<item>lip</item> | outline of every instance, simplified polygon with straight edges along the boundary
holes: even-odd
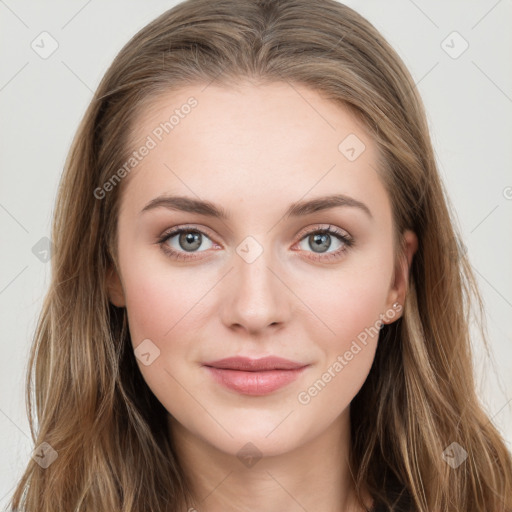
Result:
[[[230,357],[210,362],[202,363],[206,366],[222,369],[227,369],[243,371],[256,371],[279,370],[293,370],[307,366],[306,364],[297,362],[279,357],[275,356],[268,356],[257,359],[247,357],[237,356],[235,357]]]
[[[268,394],[281,388],[297,379],[309,364],[304,364],[274,356],[269,356],[258,359],[253,359],[245,357],[231,357],[203,364],[215,381],[234,391],[244,394],[256,396]]]

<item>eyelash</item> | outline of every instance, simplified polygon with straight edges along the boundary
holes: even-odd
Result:
[[[339,249],[331,253],[327,253],[317,257],[308,257],[316,261],[328,261],[339,258],[342,254],[348,251],[354,244],[354,239],[335,228],[330,225],[326,228],[316,228],[302,233],[299,242],[308,236],[314,234],[327,234],[332,235],[339,239],[344,245]],[[157,242],[165,253],[169,256],[177,260],[186,261],[195,259],[194,253],[187,254],[170,248],[166,243],[171,238],[184,232],[188,233],[190,232],[197,233],[210,238],[206,233],[201,230],[191,226],[185,226],[166,232],[160,237]]]

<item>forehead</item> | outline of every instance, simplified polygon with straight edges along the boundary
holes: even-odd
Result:
[[[193,129],[197,144],[249,144],[255,148],[271,148],[274,154],[279,147],[284,151],[288,149],[296,152],[307,151],[311,146],[320,147],[325,150],[329,147],[337,151],[340,137],[352,133],[371,145],[369,138],[362,124],[348,107],[325,98],[321,93],[303,85],[284,82],[256,85],[247,82],[236,85],[191,85],[147,99],[132,127],[133,141],[143,141],[149,134],[159,143],[171,138],[178,144],[184,138],[189,138]],[[206,133],[209,139],[201,138]],[[320,145],[320,138],[324,143]]]
[[[265,85],[244,84],[236,86],[193,85],[171,91],[153,98],[140,113],[132,129],[134,150],[150,141],[151,148],[130,175],[126,192],[138,204],[164,192],[176,192],[203,197],[209,191],[208,198],[220,202],[246,197],[289,204],[305,196],[339,192],[367,198],[384,192],[378,176],[376,146],[361,123],[347,107],[327,99],[316,91],[301,85],[279,82]]]

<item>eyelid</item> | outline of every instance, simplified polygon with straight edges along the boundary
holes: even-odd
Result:
[[[172,228],[166,229],[158,238],[158,242],[160,242],[167,239],[171,236],[178,234],[183,231],[191,231],[200,233],[206,236],[212,240],[212,236],[209,234],[207,229],[202,227],[197,227],[197,225],[180,225]]]
[[[318,224],[312,227],[307,227],[300,230],[296,236],[301,240],[306,235],[320,231],[331,231],[352,241],[353,237],[345,230],[329,224]],[[212,239],[212,236],[207,232],[207,228],[199,227],[196,225],[180,225],[165,230],[158,238],[159,242],[164,240],[175,234],[177,234],[182,231],[196,231]]]
[[[352,240],[353,238],[347,231],[331,224],[318,224],[311,228],[305,228],[299,232],[297,236],[298,236],[301,241],[304,236],[313,233],[325,231],[334,233],[347,239]]]
[[[196,226],[182,225],[167,229],[158,239],[156,243],[168,257],[176,261],[193,261],[198,259],[194,256],[195,252],[189,253],[185,251],[179,251],[167,245],[166,243],[169,239],[182,233],[183,232],[196,232],[202,234],[212,241],[212,245],[218,245],[212,239],[209,234]],[[209,252],[207,251],[198,251],[201,252]]]
[[[316,233],[325,233],[337,239],[343,244],[342,247],[332,252],[320,253],[305,251],[308,254],[306,258],[317,263],[339,262],[344,255],[355,245],[355,239],[346,231],[330,224],[326,225],[318,225],[312,228],[306,228],[300,232],[298,236],[299,240],[296,245],[300,244],[308,235]]]
[[[329,253],[316,253],[320,255],[307,258],[319,261],[326,261],[331,258],[335,259],[339,259],[340,255],[350,249],[354,244],[354,239],[347,231],[330,224],[317,224],[316,226],[304,228],[297,234],[298,240],[294,245],[300,244],[304,238],[310,234],[317,233],[326,233],[337,238],[345,245],[342,248]],[[169,247],[163,247],[165,243],[172,237],[187,231],[200,233],[210,239],[214,245],[218,245],[206,231],[206,229],[197,227],[197,225],[181,225],[168,229],[158,238],[157,243],[172,258],[176,259],[191,260],[195,259],[194,252],[189,253],[175,250]],[[197,251],[200,253],[209,251]]]

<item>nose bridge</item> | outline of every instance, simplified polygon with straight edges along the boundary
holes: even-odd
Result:
[[[253,332],[263,329],[272,324],[285,322],[286,317],[286,304],[288,300],[286,288],[274,273],[279,272],[275,267],[276,260],[269,242],[265,248],[254,236],[248,236],[237,246],[234,261],[234,270],[231,274],[230,281],[229,299],[225,302],[226,306],[224,310],[224,322],[228,325],[238,324]]]

